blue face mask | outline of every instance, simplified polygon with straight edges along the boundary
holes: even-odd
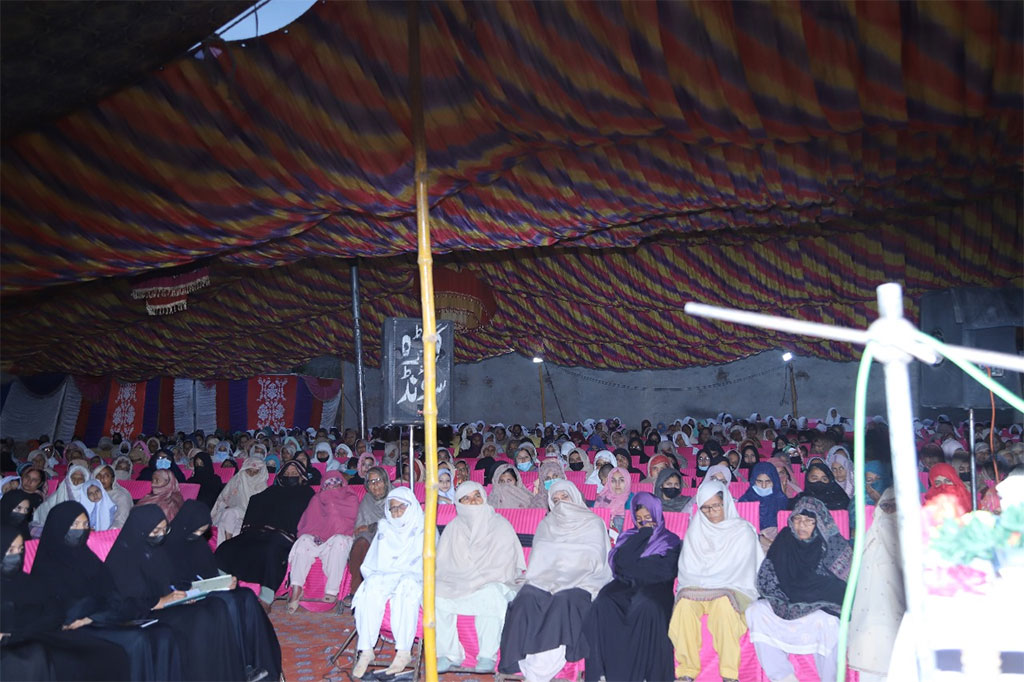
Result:
[[[550,487],[559,479],[548,479],[543,482],[543,484],[546,490],[551,488]]]
[[[355,475],[358,471],[354,469],[344,469],[343,472],[344,473],[351,476],[351,475]]]
[[[517,463],[517,469],[523,472],[529,471],[531,467],[532,463],[528,461],[526,462],[521,462]]]
[[[155,466],[158,470],[162,469],[163,470],[169,470],[171,467],[171,461],[168,459],[158,459]]]
[[[773,491],[773,487],[763,488],[755,484],[753,487],[755,494],[761,497],[766,497],[771,495]]]

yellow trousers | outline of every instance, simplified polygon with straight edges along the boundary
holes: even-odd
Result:
[[[740,660],[740,640],[747,629],[743,615],[735,610],[727,597],[720,597],[710,601],[696,601],[683,598],[678,601],[674,608],[669,627],[669,636],[675,648],[677,679],[686,676],[696,678],[701,672],[700,652],[702,645],[702,615],[708,615],[708,627],[713,639],[713,645],[719,656],[719,672],[723,678],[737,679]]]

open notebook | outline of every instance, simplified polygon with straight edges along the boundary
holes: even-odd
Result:
[[[165,608],[185,603],[204,598],[211,592],[220,591],[226,591],[230,589],[233,579],[233,575],[223,575],[193,582],[191,588],[186,592],[186,596],[179,600],[166,604]]]

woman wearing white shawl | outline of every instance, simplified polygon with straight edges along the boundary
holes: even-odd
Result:
[[[50,510],[58,504],[67,501],[79,502],[84,495],[84,486],[91,477],[87,468],[79,464],[74,464],[69,469],[66,477],[61,483],[53,494],[48,497],[35,511],[30,525],[33,529],[37,526],[42,527]]]
[[[92,478],[100,481],[104,488],[106,493],[116,508],[112,524],[112,528],[122,528],[134,504],[130,494],[126,489],[117,483],[117,472],[113,466],[106,464],[101,464],[92,471]]]
[[[600,467],[605,463],[611,464],[614,468],[617,464],[616,459],[613,453],[608,450],[600,450],[594,455],[593,470],[589,473],[585,482],[588,485],[598,485],[598,492],[604,490],[599,475]]]
[[[106,531],[114,527],[114,522],[117,510],[117,506],[107,494],[103,485],[98,479],[90,479],[84,484],[79,492],[79,497],[77,501],[85,507],[91,530],[96,531]]]
[[[530,508],[533,502],[533,494],[527,490],[522,482],[520,473],[505,462],[495,467],[492,476],[492,489],[487,498],[488,504],[495,508],[521,509]],[[513,481],[507,481],[510,477]]]
[[[263,459],[250,457],[245,459],[240,470],[230,479],[217,498],[211,513],[212,522],[218,529],[217,545],[241,533],[241,526],[251,497],[267,489],[268,475],[266,463]]]
[[[854,485],[853,466],[847,448],[842,445],[836,445],[831,448],[826,457],[826,463],[832,471],[837,483],[841,486],[851,500],[854,499]]]
[[[474,615],[479,648],[476,671],[493,673],[508,601],[515,595],[515,586],[526,567],[521,544],[511,524],[486,503],[484,486],[468,480],[456,489],[457,516],[446,526],[438,544],[436,584],[436,613],[438,672],[444,672],[464,662],[465,652],[457,637],[456,621],[458,615]]]
[[[352,603],[357,631],[359,656],[352,672],[352,677],[361,678],[372,662],[386,605],[390,602],[390,624],[395,643],[396,655],[391,665],[385,672],[389,675],[398,675],[411,660],[411,648],[415,635],[422,593],[422,558],[424,534],[424,514],[413,493],[409,488],[399,487],[388,491],[384,517],[377,525],[376,533],[361,567],[363,581],[355,593]]]
[[[133,465],[131,459],[127,456],[117,456],[111,463],[113,473],[115,480],[120,481],[131,479]]]
[[[347,445],[341,442],[334,450],[333,456],[327,464],[326,471],[341,471],[348,468],[348,462],[354,455],[352,449]],[[327,448],[327,452],[330,453],[330,444],[325,442]],[[318,443],[317,448],[321,447]]]
[[[757,573],[765,555],[753,526],[739,516],[727,485],[709,477],[697,490],[695,512],[685,535],[679,563],[677,600],[669,627],[669,636],[677,652],[676,678],[693,681],[701,672],[701,619],[704,614],[719,657],[719,671],[724,681],[737,680],[740,661],[740,640],[747,628],[743,613],[748,605],[758,598]]]
[[[863,570],[857,585],[851,616],[848,655],[848,666],[858,671],[863,682],[885,680],[889,670],[893,649],[905,609],[905,597],[894,493],[894,488],[890,487],[881,496],[875,509],[873,523],[867,532],[862,562]]]
[[[582,447],[574,447],[566,456],[567,462],[566,471],[581,471],[588,475],[593,471],[593,466],[587,453]]]
[[[455,504],[455,492],[456,486],[453,472],[448,464],[438,467],[438,504]]]
[[[600,519],[587,508],[579,490],[570,481],[556,480],[547,491],[549,512],[536,529],[524,585],[507,610],[501,641],[502,651],[500,673],[513,674],[522,673],[528,682],[547,682],[555,677],[568,660],[580,660],[587,654],[583,630],[593,599],[613,577],[608,561],[609,543],[607,531]]]

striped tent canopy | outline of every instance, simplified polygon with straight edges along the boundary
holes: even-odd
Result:
[[[493,288],[497,310],[488,323],[457,338],[456,361],[473,361],[511,351],[537,353],[567,365],[628,369],[719,363],[781,346],[829,359],[852,359],[851,347],[693,320],[681,312],[683,302],[697,300],[863,327],[874,317],[874,285],[900,280],[912,297],[934,288],[1022,284],[1022,144],[1024,140],[1024,7],[1021,3],[427,2],[420,9],[433,236],[437,262],[469,271]],[[348,264],[360,256],[369,363],[377,363],[382,318],[418,315],[405,3],[320,3],[284,32],[179,59],[142,82],[56,122],[7,141],[0,166],[3,368],[20,373],[50,370],[138,379],[157,375],[230,378],[280,371],[325,353],[352,357]],[[130,292],[137,278],[192,264],[209,268],[210,286],[189,295],[187,310],[153,318]]]

